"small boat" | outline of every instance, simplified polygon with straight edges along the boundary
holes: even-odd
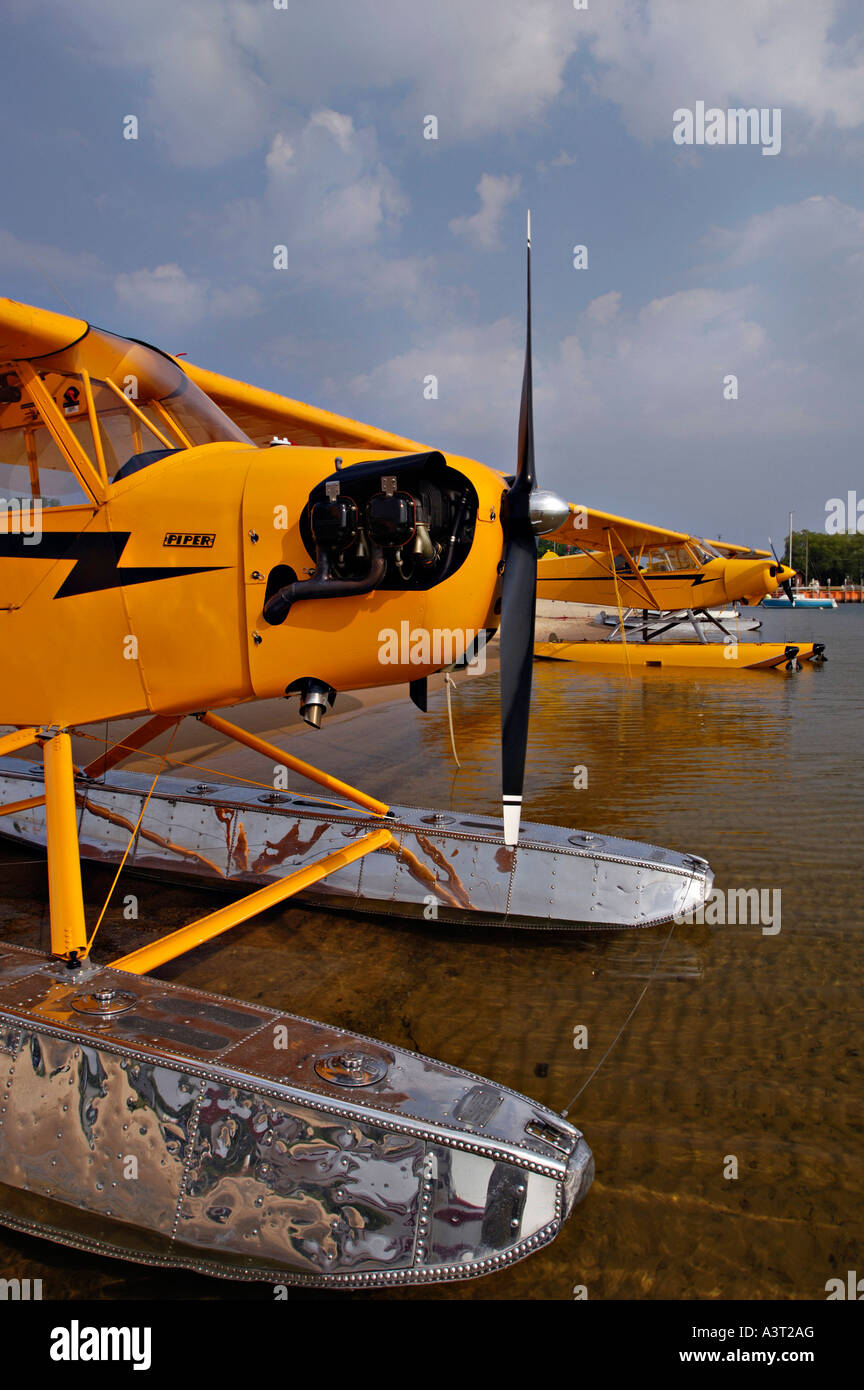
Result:
[[[763,599],[760,606],[767,609],[775,608],[780,609],[800,608],[813,609],[833,609],[838,607],[837,602],[831,594],[823,595],[804,589],[793,590],[794,602],[791,602],[786,594],[778,594]]]
[[[767,608],[779,608],[784,609],[793,607],[810,608],[837,608],[837,602],[830,593],[823,595],[818,581],[814,579],[809,585],[803,585],[799,582],[791,586],[787,585],[784,592],[777,590],[774,595],[764,598],[760,606]],[[789,521],[788,560],[789,567],[792,568],[793,545],[793,513],[790,512]]]

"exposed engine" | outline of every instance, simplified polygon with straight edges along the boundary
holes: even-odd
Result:
[[[312,490],[300,524],[301,538],[316,566],[307,580],[299,580],[287,566],[277,566],[268,578],[263,618],[273,626],[283,622],[294,602],[361,594],[377,588],[415,590],[429,589],[457,571],[470,551],[477,516],[478,496],[468,478],[449,466],[439,451],[362,463],[336,471]]]

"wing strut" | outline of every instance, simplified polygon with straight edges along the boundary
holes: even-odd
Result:
[[[112,962],[115,968],[139,975],[183,954],[281,902],[370,853],[381,850],[402,854],[400,843],[389,828],[387,804],[286,753],[279,748],[214,715],[205,712],[197,717],[211,728],[285,766],[371,811],[380,821],[355,842],[303,866],[291,874]],[[45,795],[20,804],[18,808],[46,804],[47,845],[52,953],[73,968],[89,970],[89,950],[84,911],[74,766],[69,730],[22,728],[0,739],[0,756],[41,742],[45,773]],[[104,770],[178,720],[156,715],[124,743],[115,744],[89,768]]]

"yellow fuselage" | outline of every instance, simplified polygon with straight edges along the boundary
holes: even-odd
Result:
[[[442,660],[393,662],[382,663],[382,633],[404,624],[429,631],[497,627],[493,609],[502,547],[500,474],[476,462],[448,455],[447,463],[472,483],[480,503],[470,551],[456,572],[424,591],[379,589],[364,595],[295,602],[283,624],[271,627],[262,615],[268,576],[276,566],[290,567],[302,581],[316,564],[301,535],[300,522],[312,488],[334,472],[333,448],[259,447],[225,441],[186,449],[111,484],[99,504],[45,508],[42,515],[43,544],[0,558],[0,638],[3,654],[0,723],[65,726],[138,713],[190,712],[282,695],[294,681],[313,677],[338,691],[415,680],[438,670]],[[346,488],[352,463],[389,458],[398,476],[399,459],[390,452],[342,449]]]
[[[636,572],[632,569],[619,569],[613,580],[608,559],[587,554],[554,555],[546,554],[539,560],[537,591],[539,599],[615,606],[619,601],[623,607],[664,611],[709,608],[734,603],[757,604],[767,595],[773,594],[783,581],[792,577],[795,572],[766,558],[715,558],[700,566],[695,563],[687,569],[663,570],[649,568]]]

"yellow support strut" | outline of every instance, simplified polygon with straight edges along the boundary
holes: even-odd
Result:
[[[0,755],[11,753],[35,743],[37,739],[37,730],[33,728],[23,728],[0,738]]]
[[[37,730],[33,728],[24,728],[0,738],[0,756],[10,753],[33,744],[37,738]],[[0,806],[0,816],[12,814],[43,805],[45,801],[44,795]]]
[[[69,733],[61,732],[45,739],[43,745],[46,797],[47,848],[52,952],[59,956],[68,957],[74,952],[80,956],[87,955],[87,938],[85,924],[71,742]]]
[[[35,797],[0,806],[0,816],[5,816],[14,814],[38,807],[44,805],[46,800],[45,795]]]
[[[284,766],[339,795],[360,805],[378,815],[385,815],[389,809],[388,805],[297,758],[284,752],[274,745],[211,713],[207,712],[198,715],[199,720],[210,728]]]
[[[237,902],[230,904],[203,918],[129,954],[112,962],[112,967],[136,974],[144,974],[277,904],[330,874],[394,840],[390,831],[383,827],[366,835],[347,848],[334,852],[282,879],[250,894]]]

